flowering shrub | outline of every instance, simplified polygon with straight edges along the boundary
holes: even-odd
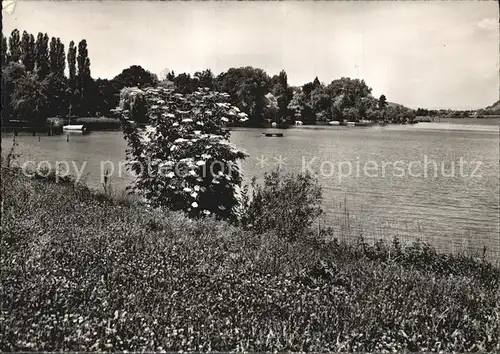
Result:
[[[230,95],[210,91],[206,89],[183,95],[162,87],[142,89],[133,88],[122,91],[119,111],[123,130],[129,145],[128,154],[130,166],[137,176],[133,189],[144,197],[153,206],[166,206],[174,210],[184,210],[192,217],[215,214],[218,218],[235,219],[235,207],[238,202],[236,194],[242,179],[238,161],[247,155],[229,143],[229,132],[223,129],[223,123],[231,121],[243,121],[247,119],[246,115],[225,101]],[[145,130],[141,130],[133,120],[142,104],[145,108],[150,123]]]

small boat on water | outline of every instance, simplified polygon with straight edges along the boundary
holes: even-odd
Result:
[[[348,126],[355,126],[356,124],[356,122],[349,121],[345,124]]]
[[[328,124],[332,126],[339,126],[340,124],[340,122],[338,121],[329,121]]]
[[[283,137],[283,133],[262,133],[263,136],[268,137]]]
[[[67,125],[63,126],[63,131],[70,132],[75,132],[88,133],[89,131],[85,125]]]

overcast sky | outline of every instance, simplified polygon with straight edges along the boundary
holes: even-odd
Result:
[[[402,1],[378,2],[207,2],[84,1],[80,2],[19,1],[12,15],[3,15],[4,33],[8,34],[15,28],[35,33],[41,31],[62,39],[67,47],[71,40],[87,39],[93,77],[112,78],[128,66],[136,64],[158,74],[167,69],[191,73],[208,68],[217,74],[231,67],[248,66],[264,68],[271,76],[285,68],[291,85],[299,85],[313,80],[316,75],[324,84],[342,76],[363,78],[373,89],[373,95],[385,94],[389,100],[412,107],[443,108],[479,108],[492,104],[499,97],[499,14],[497,1],[445,2],[432,1],[406,2]]]

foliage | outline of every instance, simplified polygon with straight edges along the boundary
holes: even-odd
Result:
[[[68,83],[66,78],[63,74],[62,76],[58,74],[50,73],[46,79],[47,85],[48,105],[47,116],[53,117],[56,116],[62,117],[67,115],[69,104],[69,96]]]
[[[241,217],[241,224],[244,229],[251,230],[259,235],[270,231],[274,233],[285,242],[293,242],[303,235],[307,234],[312,224],[322,213],[321,205],[322,197],[321,186],[308,174],[292,175],[294,174],[281,175],[278,170],[269,174],[265,174],[263,186],[258,185],[254,179],[249,187],[245,188],[243,195],[243,207],[240,213]]]
[[[2,41],[0,50],[1,58],[1,65],[2,69],[7,64],[8,56],[8,51],[7,38],[3,35],[3,31],[2,33]]]
[[[298,242],[288,245],[271,233],[258,237],[223,222],[210,219],[194,221],[172,212],[148,209],[136,204],[123,204],[93,194],[86,189],[29,179],[3,169],[4,205],[0,251],[2,301],[0,351],[208,351],[331,352],[346,351],[369,352],[498,352],[500,323],[499,269],[481,261],[439,254],[424,246],[405,247],[395,244],[368,245],[361,241],[349,244],[344,242]]]
[[[205,88],[206,87],[210,89],[214,89],[214,76],[211,70],[207,69],[201,72],[195,72],[194,77],[197,81],[198,79],[197,87]]]
[[[248,66],[230,69],[215,76],[210,69],[195,72],[193,76],[189,73],[176,74],[170,70],[160,82],[156,75],[138,65],[132,65],[110,80],[104,79],[94,80],[91,76],[90,63],[86,39],[81,40],[76,47],[74,41],[70,41],[66,58],[64,45],[59,38],[51,37],[50,42],[47,34],[39,33],[36,40],[33,35],[24,31],[21,38],[18,30],[14,30],[8,39],[3,37],[2,46],[9,50],[3,51],[4,59],[3,68],[9,64],[22,62],[27,72],[35,70],[40,81],[52,75],[49,92],[49,106],[46,115],[66,115],[69,108],[78,116],[109,116],[119,101],[120,91],[126,87],[161,87],[174,90],[182,94],[190,94],[201,88],[229,93],[229,103],[248,115],[247,125],[259,126],[266,121],[278,121],[290,123],[297,119],[313,124],[317,121],[324,121],[348,119],[356,120],[367,119],[374,121],[384,120],[394,123],[410,122],[413,118],[410,109],[402,110],[389,105],[383,94],[378,101],[371,96],[372,89],[362,80],[342,77],[325,86],[318,78],[299,87],[293,88],[289,86],[286,72],[282,70],[271,78],[264,70]],[[17,114],[10,107],[3,113],[5,121]],[[68,77],[63,79],[66,62],[68,67]],[[147,124],[147,119],[141,122]],[[54,83],[53,76],[57,77]]]
[[[12,106],[12,96],[14,91],[16,87],[16,82],[27,74],[24,65],[14,62],[9,62],[6,66],[2,67],[2,95],[1,93],[2,101],[2,124],[7,125],[9,120],[16,114]]]
[[[21,50],[21,60],[27,72],[31,72],[34,70],[35,66],[36,55],[35,40],[33,34],[30,34],[24,30],[22,35]]]
[[[203,90],[184,95],[159,87],[143,89],[131,88],[123,90],[120,109],[124,133],[129,145],[128,155],[131,169],[138,175],[133,189],[144,197],[152,206],[166,206],[174,210],[182,210],[194,217],[213,214],[220,218],[235,219],[236,193],[241,181],[241,175],[237,161],[244,158],[245,154],[229,144],[229,132],[222,128],[223,123],[229,120],[245,120],[246,115],[226,102],[227,94]],[[145,108],[150,125],[142,132],[134,121],[139,107]]]
[[[35,45],[35,71],[39,80],[42,81],[47,77],[50,72],[49,53],[48,47],[49,39],[47,33],[44,34],[39,31]]]
[[[93,95],[96,91],[95,82],[91,79],[90,60],[88,56],[88,51],[86,39],[82,39],[78,45],[78,54],[76,60],[77,65],[76,84],[76,89],[74,93],[74,102],[75,100],[74,108],[78,115],[88,115],[92,113],[93,103]]]
[[[112,115],[112,110],[118,106],[120,99],[119,97],[121,84],[117,83],[114,80],[100,79],[95,80],[96,92],[96,96],[94,103],[94,109],[96,116],[104,116],[108,117]]]
[[[9,38],[9,44],[8,61],[18,63],[21,58],[21,47],[20,34],[18,29],[14,29],[11,33],[11,34]]]
[[[15,86],[11,101],[13,107],[17,113],[18,119],[30,121],[33,126],[44,124],[45,122],[42,118],[45,114],[47,109],[49,100],[47,90],[48,82],[47,80],[39,81],[37,76],[32,73],[28,73],[15,81]]]
[[[128,68],[123,70],[119,75],[115,76],[113,80],[117,87],[119,92],[122,88],[129,87],[136,87],[143,88],[147,87],[156,86],[158,82],[158,79],[156,75],[144,69],[138,65],[133,65]]]
[[[68,67],[69,73],[68,79],[69,83],[69,88],[72,96],[74,95],[76,88],[76,47],[74,41],[71,41],[69,45],[67,56]]]
[[[266,102],[265,96],[269,91],[270,78],[264,70],[247,66],[248,67],[232,68],[218,75],[216,88],[220,91],[230,94],[230,102],[244,112],[248,114],[250,124],[258,124],[262,122],[264,118],[264,113]]]
[[[62,78],[63,76],[64,78],[65,62],[66,59],[65,56],[64,44],[61,42],[60,38],[56,38],[52,37],[50,43],[49,60],[50,58],[50,69],[52,74]]]
[[[387,105],[387,101],[386,96],[382,94],[379,99],[378,102],[378,106],[380,110],[383,110]]]

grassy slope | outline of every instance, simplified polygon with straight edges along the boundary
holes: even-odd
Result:
[[[259,238],[224,223],[211,220],[191,221],[176,213],[148,211],[135,204],[119,204],[69,186],[27,179],[14,173],[4,175],[1,259],[2,313],[0,317],[0,350],[180,350],[310,350],[321,351],[338,350],[377,351],[384,350],[499,350],[500,318],[499,269],[464,258],[437,255],[430,249],[418,247],[410,250],[342,244],[305,243],[286,246],[270,233]]]

